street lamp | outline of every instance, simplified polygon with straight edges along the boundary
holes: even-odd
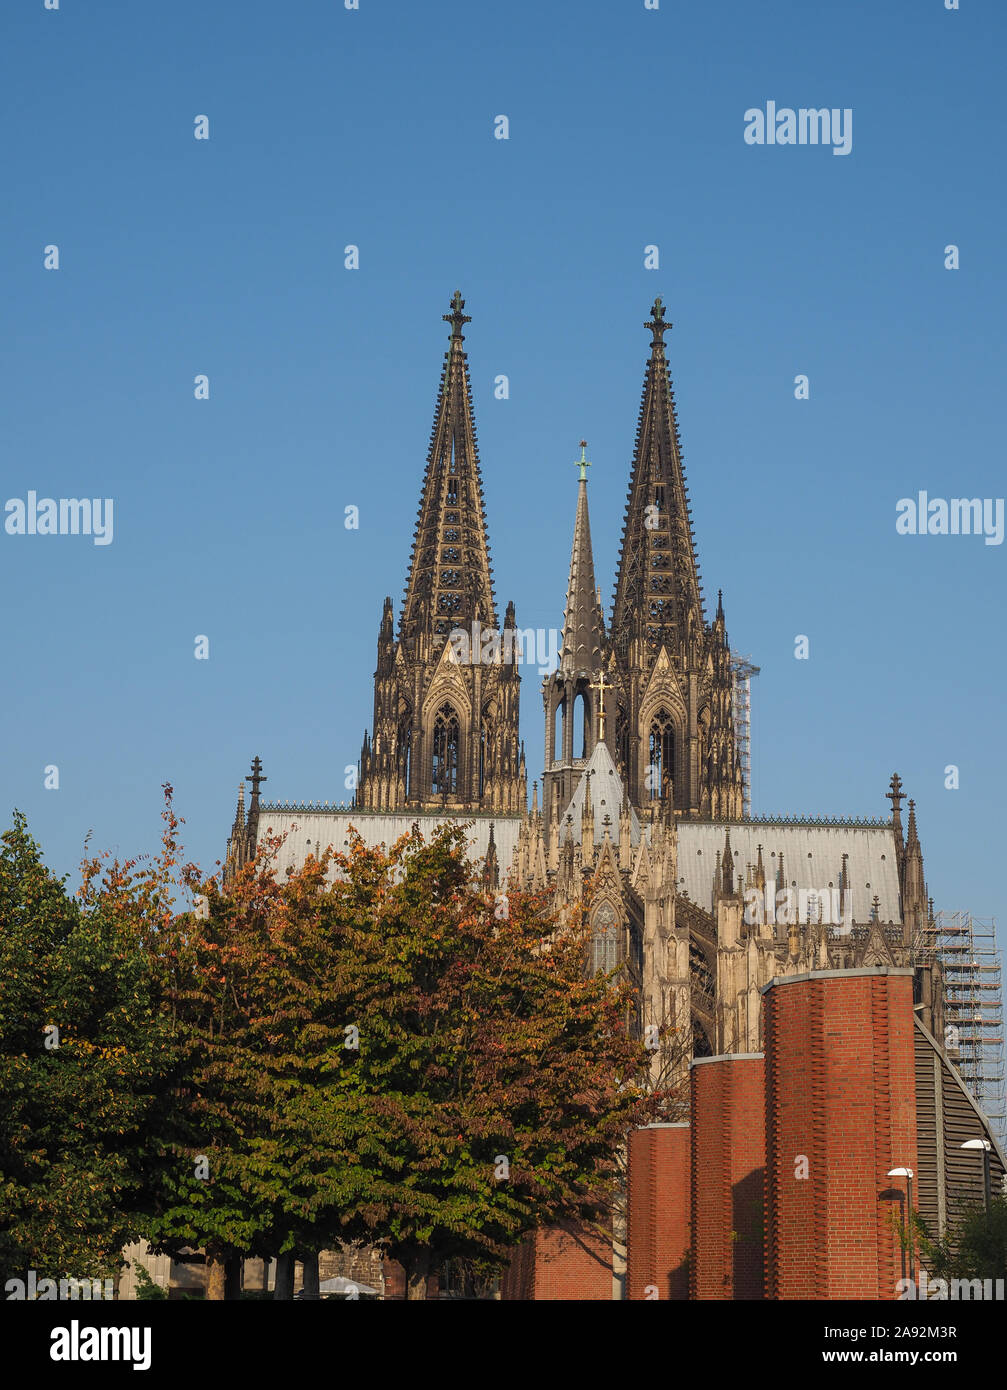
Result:
[[[915,1262],[914,1239],[912,1224],[912,1181],[914,1174],[911,1168],[903,1166],[894,1168],[887,1173],[887,1177],[905,1177],[907,1186],[907,1227],[909,1238],[909,1272],[910,1278],[915,1288]]]
[[[959,1146],[964,1150],[977,1150],[982,1152],[983,1162],[984,1198],[986,1212],[989,1219],[991,1203],[991,1162],[990,1157],[991,1145],[989,1140],[976,1138],[967,1141]]]

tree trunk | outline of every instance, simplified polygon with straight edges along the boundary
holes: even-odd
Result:
[[[304,1253],[302,1258],[303,1272],[303,1295],[305,1299],[315,1301],[319,1300],[319,1259],[318,1252]]]
[[[207,1300],[214,1301],[223,1301],[225,1297],[226,1267],[224,1258],[221,1253],[206,1253],[206,1266],[208,1273],[206,1296]]]
[[[295,1261],[293,1253],[277,1255],[274,1290],[273,1295],[273,1300],[292,1300],[294,1288]]]
[[[405,1263],[407,1284],[406,1291],[407,1301],[427,1299],[427,1290],[430,1267],[430,1252],[428,1247],[417,1247],[412,1250],[408,1259]]]
[[[223,1297],[227,1300],[236,1301],[240,1299],[241,1289],[241,1273],[242,1259],[240,1255],[234,1254],[228,1256],[224,1263],[225,1275],[225,1283]]]

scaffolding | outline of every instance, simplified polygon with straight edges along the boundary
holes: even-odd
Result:
[[[936,912],[926,934],[926,946],[936,954],[943,969],[945,1001],[945,1046],[950,1053],[957,1054],[956,1068],[980,1108],[987,1116],[1002,1143],[1007,1139],[1007,1097],[1005,1091],[1004,1019],[1002,985],[1002,958],[997,947],[995,919],[979,919],[966,910]]]
[[[751,815],[751,696],[750,685],[751,677],[759,674],[760,668],[752,663],[750,657],[731,652],[732,692],[732,709],[735,740],[743,776],[743,815],[747,820]]]

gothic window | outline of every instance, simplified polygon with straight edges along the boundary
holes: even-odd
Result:
[[[445,518],[446,524],[459,524],[460,518],[458,513],[448,513]],[[449,536],[448,539],[456,539],[456,536]]]
[[[397,745],[400,775],[402,780],[404,796],[408,797],[410,790],[411,760],[411,725],[408,714],[399,724]]]
[[[607,972],[615,968],[619,962],[618,940],[619,926],[615,910],[610,903],[604,902],[595,910],[592,921],[590,973]]]
[[[669,713],[662,707],[651,721],[648,754],[650,799],[663,799],[671,785],[675,774],[674,761],[674,728]]]
[[[587,698],[585,694],[581,693],[575,697],[573,712],[573,754],[575,758],[588,758],[588,728],[589,720],[588,713]]]
[[[671,563],[669,558],[666,554],[660,553],[652,556],[651,561],[651,568],[656,570],[667,569],[671,569]]]
[[[459,562],[461,558],[461,552],[459,548],[455,547],[447,547],[442,552],[442,561],[447,562]]]
[[[445,542],[457,542],[460,538],[460,531],[455,527],[453,527],[445,530],[444,536]]]
[[[480,728],[478,778],[478,794],[480,798],[484,795],[489,756],[489,739],[487,727],[484,723]]]
[[[670,619],[671,609],[670,601],[665,599],[655,599],[650,602],[649,607],[649,611],[650,617],[661,623]]]
[[[438,611],[443,612],[453,613],[460,611],[462,604],[462,598],[460,594],[453,593],[451,594],[440,594],[438,601]]]
[[[460,734],[458,717],[451,705],[445,704],[439,709],[435,718],[433,732],[433,759],[431,787],[435,795],[454,794],[458,788]]]
[[[441,571],[440,582],[448,587],[455,588],[461,583],[461,575],[459,570],[455,569],[446,569]]]
[[[670,591],[671,582],[670,576],[661,574],[655,574],[651,576],[650,585],[651,592],[656,593],[666,593]]]

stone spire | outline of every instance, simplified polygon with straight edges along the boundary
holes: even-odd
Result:
[[[673,393],[665,352],[664,333],[670,328],[660,296],[656,298],[647,327],[652,331],[651,351],[646,370],[625,519],[616,588],[612,630],[617,646],[624,652],[632,635],[644,640],[649,649],[656,652],[664,643],[670,651],[685,640],[688,614],[703,628],[701,589]],[[653,580],[656,575],[664,581],[664,588],[654,589]]]
[[[587,499],[586,468],[591,464],[586,458],[586,441],[581,440],[580,476],[563,629],[560,670],[566,679],[575,678],[579,675],[592,675],[600,669],[604,639],[604,622],[597,596]]]
[[[439,388],[400,625],[400,639],[409,654],[426,658],[431,650],[440,647],[449,632],[458,627],[469,629],[476,620],[485,628],[497,628],[489,547],[463,330],[471,317],[463,313],[465,302],[457,290],[445,319],[452,327]]]
[[[904,855],[902,863],[901,884],[905,944],[911,943],[913,932],[926,926],[928,919],[928,905],[921,845],[918,835],[914,800],[909,800],[909,814]]]
[[[246,830],[246,835],[251,854],[254,855],[257,841],[260,805],[260,785],[268,779],[262,773],[262,764],[261,759],[257,754],[252,761],[250,773],[247,779],[251,785],[251,791]]]
[[[374,690],[373,736],[363,739],[355,806],[366,811],[403,812],[425,809],[461,814],[479,811],[502,816],[526,810],[526,770],[519,736],[520,654],[514,649],[517,626],[513,603],[506,606],[503,632],[498,631],[487,532],[463,331],[470,319],[457,291],[445,320],[450,326],[397,639],[390,600],[385,601],[379,634]]]

